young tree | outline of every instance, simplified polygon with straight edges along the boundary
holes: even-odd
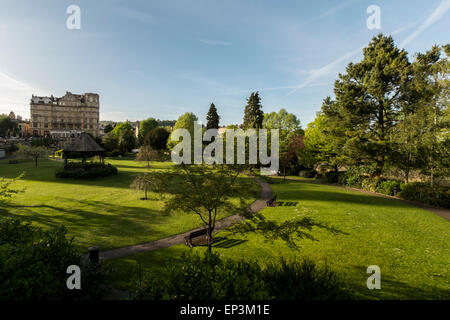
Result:
[[[217,112],[217,110],[214,104],[215,103],[211,103],[209,110],[206,117],[207,121],[206,129],[217,129],[219,128],[219,124],[220,118]]]
[[[243,125],[244,129],[253,128],[259,129],[263,127],[264,115],[262,109],[261,100],[258,92],[252,92],[250,96],[247,100],[247,104],[245,108],[244,116],[243,121]]]
[[[198,215],[206,228],[207,232],[207,236],[208,252],[211,252],[213,239],[212,234],[215,227],[216,219],[218,212],[227,209],[228,211],[241,209],[229,201],[233,197],[238,197],[241,201],[240,205],[243,206],[243,200],[248,189],[244,182],[239,177],[243,170],[243,166],[221,165],[183,165],[178,166],[179,171],[177,177],[183,185],[183,188],[178,188],[174,194],[165,201],[165,211],[170,212],[180,210]],[[170,194],[171,190],[166,187],[166,192]],[[164,180],[169,180],[166,176]]]
[[[152,175],[148,173],[144,173],[137,176],[136,176],[131,185],[131,188],[136,189],[134,190],[144,191],[144,198],[141,199],[144,200],[148,200],[148,191],[152,191],[159,192],[161,189],[165,184],[165,183],[162,176],[156,174]]]
[[[143,161],[147,162],[147,168],[150,168],[150,161],[153,161],[158,159],[159,158],[159,154],[158,151],[153,149],[150,146],[146,145],[145,145],[140,147],[138,153],[136,157],[136,161]]]
[[[346,148],[376,163],[376,177],[381,175],[386,159],[392,152],[391,146],[393,129],[396,124],[396,120],[403,98],[402,83],[408,75],[409,63],[407,56],[407,52],[396,47],[392,38],[381,34],[371,40],[368,47],[364,48],[364,57],[362,61],[356,64],[351,63],[347,66],[346,74],[339,74],[339,79],[335,83],[336,103],[331,110],[325,110],[326,115],[333,118],[334,122],[346,129],[347,139]]]
[[[18,152],[19,156],[27,159],[31,159],[34,160],[36,168],[38,165],[38,159],[42,157],[43,158],[47,157],[48,155],[48,150],[46,147],[40,146],[35,147],[22,144],[19,144],[19,148]]]

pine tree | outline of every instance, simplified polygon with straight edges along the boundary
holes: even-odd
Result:
[[[250,96],[247,100],[247,104],[245,108],[244,118],[243,121],[243,125],[244,129],[253,128],[263,128],[264,113],[262,110],[261,100],[258,92],[252,92]]]
[[[217,110],[214,104],[215,103],[211,103],[209,110],[206,117],[207,121],[207,129],[218,129],[219,127],[219,123],[220,117],[217,112]]]

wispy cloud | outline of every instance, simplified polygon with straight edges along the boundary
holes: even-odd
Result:
[[[15,79],[4,73],[0,71],[0,113],[8,113],[12,111],[25,117],[29,117],[29,102],[32,94],[43,95],[49,94],[47,92],[37,89],[28,84],[21,81]]]
[[[412,41],[417,37],[425,30],[433,24],[440,20],[447,12],[450,8],[450,0],[442,0],[440,4],[438,6],[424,22],[423,24],[422,24],[411,34],[401,43],[401,47],[405,47],[406,45]]]
[[[157,17],[149,13],[132,9],[121,6],[114,6],[114,11],[127,18],[133,20],[143,23],[148,24],[156,24],[159,22],[158,21]]]
[[[301,84],[297,86],[286,95],[290,95],[302,88],[314,85],[319,79],[330,75],[331,74],[335,74],[338,68],[342,63],[347,61],[354,56],[363,51],[364,45],[352,51],[348,52],[342,56],[328,64],[320,68],[308,71],[308,76]]]
[[[313,17],[305,22],[306,23],[310,23],[314,21],[319,20],[324,18],[329,17],[333,15],[352,4],[353,3],[357,1],[355,0],[349,0],[345,1],[341,1],[337,6],[332,7],[318,15]]]
[[[214,46],[230,46],[233,44],[230,42],[217,40],[213,40],[199,39],[199,41],[205,44],[211,45]]]

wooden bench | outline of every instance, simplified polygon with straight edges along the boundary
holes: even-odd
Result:
[[[274,195],[272,198],[266,201],[266,205],[270,207],[272,207],[276,206],[276,203],[277,195]]]
[[[207,244],[207,229],[205,228],[206,229],[202,229],[195,231],[191,232],[189,235],[184,238],[185,240],[186,245],[190,247]]]

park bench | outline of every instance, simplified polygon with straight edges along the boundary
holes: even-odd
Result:
[[[272,207],[276,206],[276,203],[277,195],[274,195],[272,198],[266,201],[267,206]]]
[[[207,229],[205,228],[203,229],[197,230],[190,233],[189,234],[189,235],[184,238],[187,246],[191,247],[200,245],[207,244]]]

